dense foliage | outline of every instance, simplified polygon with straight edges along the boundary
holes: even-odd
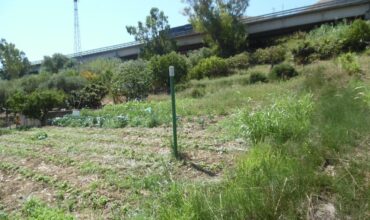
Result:
[[[187,76],[188,68],[186,60],[182,55],[173,52],[167,55],[159,56],[153,56],[150,60],[149,66],[153,72],[153,85],[156,91],[167,91],[169,88],[169,66],[174,66],[175,70],[175,79],[176,83],[180,83],[185,81]]]
[[[0,44],[0,78],[9,80],[11,79],[15,79],[23,76],[29,73],[30,67],[30,63],[27,58],[24,52],[16,48],[14,44],[10,43],[8,43],[5,39],[1,39]]]
[[[245,27],[241,20],[249,4],[249,0],[230,0],[226,1],[210,0],[185,0],[188,6],[185,10],[185,14],[187,14],[192,24],[196,31],[206,33],[205,41],[221,56],[224,57],[228,57],[244,50],[247,45],[247,36]]]
[[[141,50],[140,57],[147,59],[155,55],[163,55],[175,50],[176,46],[176,42],[170,38],[170,26],[168,22],[168,17],[161,11],[157,8],[152,8],[150,11],[150,15],[146,17],[145,24],[138,22],[138,27],[130,26],[126,27],[128,33],[135,36],[135,40],[144,43],[144,45]]]
[[[56,73],[58,73],[60,70],[68,68],[72,68],[76,65],[74,61],[66,56],[62,54],[57,53],[50,56],[45,56],[43,60],[41,65],[41,69],[47,72]]]
[[[117,71],[114,75],[112,80],[113,86],[112,93],[116,96],[122,96],[126,97],[126,101],[137,100],[141,100],[145,99],[148,95],[151,89],[153,75],[151,70],[145,62],[141,60],[135,61],[129,61],[121,64]]]
[[[276,79],[287,80],[298,75],[298,73],[293,66],[292,66],[288,64],[284,63],[282,64],[281,64],[274,66],[270,73],[269,77],[272,79]]]
[[[226,61],[224,59],[214,56],[213,57],[207,58],[202,60],[195,66],[190,70],[189,77],[192,79],[201,79],[205,77],[211,77],[225,76],[229,74],[228,66]]]

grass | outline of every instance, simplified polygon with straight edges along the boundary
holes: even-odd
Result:
[[[368,57],[361,55],[359,61],[364,75],[359,78],[349,76],[345,71],[338,68],[335,61],[322,61],[306,66],[296,67],[302,75],[288,81],[249,85],[247,82],[252,71],[268,71],[269,66],[259,66],[248,72],[211,80],[191,81],[189,87],[177,94],[177,107],[179,118],[179,144],[184,161],[176,161],[171,154],[170,104],[168,95],[152,96],[148,102],[138,102],[106,107],[98,111],[84,110],[80,119],[66,123],[61,127],[34,128],[23,130],[0,130],[0,176],[4,181],[0,182],[0,219],[102,219],[277,219],[316,218],[326,210],[321,207],[333,205],[336,218],[369,219],[369,159],[370,95]],[[201,87],[203,94],[195,98],[191,97],[191,91]],[[124,125],[117,124],[116,117],[125,117]]]

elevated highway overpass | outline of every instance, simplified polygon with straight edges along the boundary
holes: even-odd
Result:
[[[267,37],[271,37],[294,32],[301,30],[306,30],[314,27],[320,24],[338,21],[345,19],[350,19],[359,18],[370,19],[370,0],[334,0],[303,7],[252,17],[246,17],[241,20],[247,27],[249,38],[252,42],[260,40]],[[140,51],[142,44],[141,42],[131,42],[92,50],[84,51],[78,54],[67,55],[72,58],[78,58],[83,62],[100,58],[114,58],[129,59],[137,57]],[[171,29],[171,36],[176,39],[179,51],[184,51],[198,48],[203,45],[203,34],[194,32],[193,27],[190,24],[177,27]],[[32,63],[34,71],[38,71],[42,61],[36,61]]]

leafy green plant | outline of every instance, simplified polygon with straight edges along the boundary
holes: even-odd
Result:
[[[223,59],[218,57],[212,56],[214,57],[207,58],[200,61],[196,66],[191,69],[189,73],[189,77],[192,79],[201,79],[205,77],[210,77],[226,76],[229,74],[229,70],[227,64],[227,62]]]
[[[186,59],[185,57],[179,54],[173,52],[167,55],[159,56],[153,56],[150,60],[149,66],[153,72],[153,85],[156,91],[168,91],[169,87],[169,66],[174,66],[175,70],[175,83],[181,83],[187,80],[186,76],[188,69]]]
[[[229,68],[234,69],[239,69],[237,70],[243,69],[247,69],[250,65],[250,56],[248,53],[244,52],[228,58],[226,60],[227,63]]]
[[[249,79],[249,83],[252,84],[256,84],[254,83],[260,82],[264,83],[268,82],[268,80],[265,74],[261,72],[252,72],[250,75]]]
[[[286,64],[283,63],[283,64],[276,65],[271,71],[269,75],[270,78],[272,79],[287,80],[298,75],[298,73],[292,65]]]
[[[252,61],[255,64],[269,64],[272,66],[273,66],[284,61],[285,60],[285,56],[287,52],[287,50],[282,46],[272,46],[267,48],[261,49],[259,49],[253,54]]]
[[[39,132],[35,134],[32,138],[34,140],[43,140],[48,138],[48,137],[47,133],[43,132]]]
[[[112,93],[116,96],[126,96],[126,101],[135,100],[141,100],[145,99],[148,95],[151,88],[152,82],[152,78],[153,78],[151,69],[148,68],[146,62],[142,60],[135,61],[129,61],[121,64],[117,71],[114,75],[112,79],[113,84],[112,89]]]
[[[305,65],[311,63],[315,58],[315,49],[311,44],[309,41],[300,41],[295,48],[292,49],[292,54],[294,58],[294,60],[297,64],[301,64]]]
[[[65,214],[62,210],[53,208],[50,208],[45,204],[35,199],[31,199],[26,202],[23,208],[22,213],[24,217],[28,219],[47,220],[53,219],[56,220],[72,220],[74,219],[71,215]]]
[[[352,53],[348,53],[341,55],[338,59],[338,61],[342,69],[346,71],[349,75],[358,75],[362,73],[362,72],[358,59],[356,55]]]
[[[204,47],[202,48],[197,50],[191,51],[187,53],[187,59],[190,67],[194,67],[195,66],[203,59],[208,58],[214,55],[213,51],[211,49]]]
[[[99,84],[89,84],[81,90],[72,92],[69,97],[68,101],[69,105],[73,107],[78,109],[83,108],[98,108],[101,106],[101,102],[103,98],[107,95],[108,91],[103,85]]]
[[[23,107],[22,112],[23,114],[32,118],[38,119],[40,120],[42,124],[44,124],[46,119],[47,113],[54,108],[63,107],[65,104],[64,99],[65,101],[65,95],[64,93],[60,91],[50,90],[42,90],[40,91],[38,90],[26,97],[26,102]]]
[[[344,47],[352,51],[360,51],[366,48],[367,45],[370,45],[370,24],[362,20],[355,20],[345,32],[343,36],[344,40],[343,41]]]

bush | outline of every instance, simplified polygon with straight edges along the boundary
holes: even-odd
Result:
[[[287,51],[284,47],[280,46],[274,46],[263,49],[259,49],[253,54],[252,63],[257,64],[269,64],[272,66],[282,62],[285,60],[285,56],[287,52]]]
[[[201,49],[188,52],[187,55],[189,66],[192,67],[196,66],[202,59],[208,58],[214,55],[213,51],[211,49],[203,47]]]
[[[64,107],[65,105],[65,96],[63,92],[62,91],[50,90],[38,90],[25,97],[25,102],[23,106],[22,107],[22,113],[27,116],[31,118],[39,119],[40,120],[42,124],[44,124],[46,119],[47,113],[54,108]]]
[[[51,76],[46,80],[39,85],[39,88],[44,89],[52,89],[61,90],[67,93],[69,93],[75,90],[79,90],[85,87],[87,83],[87,80],[85,79],[76,72],[74,71],[65,71],[57,74],[54,74]]]
[[[338,58],[338,61],[340,65],[340,67],[344,70],[350,75],[356,75],[361,74],[362,71],[357,57],[355,54],[351,53],[347,53],[342,55]]]
[[[76,65],[76,61],[73,60],[62,54],[57,53],[50,56],[45,56],[43,62],[42,60],[41,69],[47,72],[56,73],[63,69],[72,68]]]
[[[311,44],[309,41],[302,41],[298,43],[298,45],[294,48],[292,50],[292,54],[294,58],[294,62],[298,64],[302,64],[305,65],[310,63],[315,59],[314,54],[315,56],[315,49]]]
[[[16,85],[15,85],[14,81],[10,81],[0,80],[0,111],[1,113],[6,106],[7,99],[11,96],[11,94],[15,93],[16,89]]]
[[[346,31],[349,27],[349,25],[345,23],[341,23],[334,26],[325,24],[314,30],[309,32],[306,36],[306,40],[305,41],[309,43],[309,47],[313,47],[317,57],[321,59],[327,59],[340,54],[343,49],[343,36]],[[307,48],[310,50],[312,48]]]
[[[92,82],[96,84],[101,84],[105,86],[108,90],[110,92],[111,92],[112,80],[113,74],[118,68],[122,62],[120,59],[112,58],[100,58],[83,64],[80,66],[81,74],[88,79],[91,79]]]
[[[272,79],[276,79],[287,80],[298,75],[298,72],[296,71],[294,67],[288,64],[280,64],[276,66],[271,70],[270,75],[269,77]]]
[[[360,51],[366,48],[367,45],[370,45],[370,24],[362,20],[355,20],[350,26],[344,34],[344,39],[343,43],[345,48],[352,51]]]
[[[237,55],[236,55],[227,59],[226,60],[227,63],[229,68],[234,69],[246,69],[250,66],[249,61],[250,63],[250,58],[248,53],[242,53]]]
[[[268,80],[265,74],[264,74],[260,72],[252,72],[249,78],[249,82],[250,84],[254,84],[258,82],[260,82],[264,83],[268,82]]]
[[[153,83],[155,90],[164,91],[168,91],[169,87],[169,66],[174,66],[175,70],[175,79],[176,83],[180,83],[185,81],[188,69],[187,70],[187,65],[185,57],[179,54],[173,52],[167,55],[159,56],[155,56],[150,59],[149,65],[153,73]]]
[[[73,107],[78,109],[85,108],[98,108],[101,106],[101,102],[103,98],[107,95],[108,91],[103,85],[99,84],[91,84],[78,91],[76,91],[72,92],[70,96],[68,101],[69,105]]]
[[[209,77],[226,76],[229,74],[227,63],[224,59],[217,57],[214,56],[203,60],[199,62],[199,64],[192,68],[189,75],[191,79],[201,79],[205,77]]]
[[[141,100],[145,99],[148,95],[151,88],[152,82],[152,78],[153,78],[151,69],[148,68],[146,62],[142,60],[138,60],[136,61],[129,61],[122,64],[114,74],[112,82],[113,83],[112,90],[113,95],[118,96],[126,96],[126,101],[135,100]]]
[[[20,88],[18,89],[20,89],[27,93],[31,93],[35,91],[39,88],[42,87],[42,84],[49,80],[51,76],[51,74],[46,72],[42,72],[42,73],[35,75],[30,75],[20,78],[18,81]]]

